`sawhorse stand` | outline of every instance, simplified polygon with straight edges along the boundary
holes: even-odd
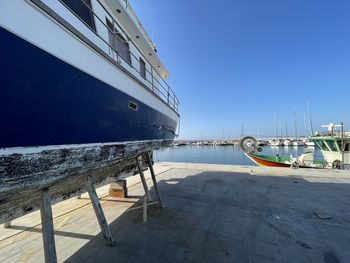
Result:
[[[53,263],[57,262],[56,248],[55,245],[53,221],[51,199],[49,192],[49,189],[44,189],[40,191],[40,206],[42,226],[42,231],[44,247],[45,261],[47,263]],[[106,245],[111,246],[114,244],[112,233],[106,219],[96,192],[92,177],[89,175],[85,175],[85,185],[103,235]],[[143,171],[143,156],[145,159],[146,163],[149,167],[155,191],[160,207],[163,207],[153,167],[152,160],[150,156],[150,152],[146,152],[136,157],[136,162],[145,193],[143,203],[143,220],[147,221],[147,208],[151,199],[146,180]]]

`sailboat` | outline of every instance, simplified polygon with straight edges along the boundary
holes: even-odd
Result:
[[[297,128],[296,115],[295,107],[293,108],[294,118],[294,123],[295,135],[295,139],[292,144],[294,145],[292,146],[304,146],[304,142],[302,140],[298,139],[298,132]]]
[[[278,138],[277,124],[277,120],[276,113],[275,111],[274,113],[275,129],[276,139],[275,139],[270,142],[270,146],[283,146],[283,142],[282,140]]]

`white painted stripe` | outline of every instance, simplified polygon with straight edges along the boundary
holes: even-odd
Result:
[[[13,0],[9,1],[0,1],[0,25],[15,34],[27,41],[60,59],[92,76],[137,99],[149,106],[161,112],[177,122],[178,120],[178,115],[153,94],[144,88],[88,46],[29,3],[22,0]]]

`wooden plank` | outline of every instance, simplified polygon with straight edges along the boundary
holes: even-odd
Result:
[[[164,207],[162,203],[161,197],[160,194],[158,187],[158,185],[155,174],[153,167],[153,166],[149,151],[144,154],[146,158],[146,161],[150,170],[151,176],[153,183],[154,187],[159,203],[159,204],[161,208]]]
[[[113,239],[111,231],[107,222],[103,211],[94,186],[93,181],[90,175],[86,175],[88,176],[85,176],[86,187],[92,203],[94,210],[104,238],[106,245],[111,246],[113,245]]]
[[[151,202],[152,200],[148,189],[147,182],[146,182],[142,167],[142,155],[138,155],[140,156],[137,156],[136,161],[137,159],[137,163],[138,171],[140,175],[141,181],[143,185],[144,190],[148,200],[149,201]]]
[[[44,250],[45,260],[46,263],[52,263],[57,262],[57,258],[55,245],[54,232],[52,212],[50,195],[48,189],[44,189],[40,191],[40,208],[41,214],[42,230]]]

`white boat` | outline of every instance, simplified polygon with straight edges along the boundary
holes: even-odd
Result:
[[[304,140],[305,147],[306,146],[311,147],[315,147],[315,142],[308,138]]]
[[[295,146],[304,146],[304,142],[302,140],[296,139],[298,140],[293,141],[292,145]]]
[[[275,139],[277,140],[274,140],[270,142],[270,146],[283,146],[283,141],[279,139]]]
[[[323,155],[329,166],[333,168],[346,169],[350,169],[350,133],[344,131],[343,125],[335,125],[333,122],[328,125],[323,125],[322,127],[328,127],[328,132],[315,136],[311,137],[315,144],[319,149]],[[342,130],[337,130],[340,126]]]
[[[283,142],[283,145],[286,146],[291,146],[292,144],[291,140],[287,139],[286,138]]]

